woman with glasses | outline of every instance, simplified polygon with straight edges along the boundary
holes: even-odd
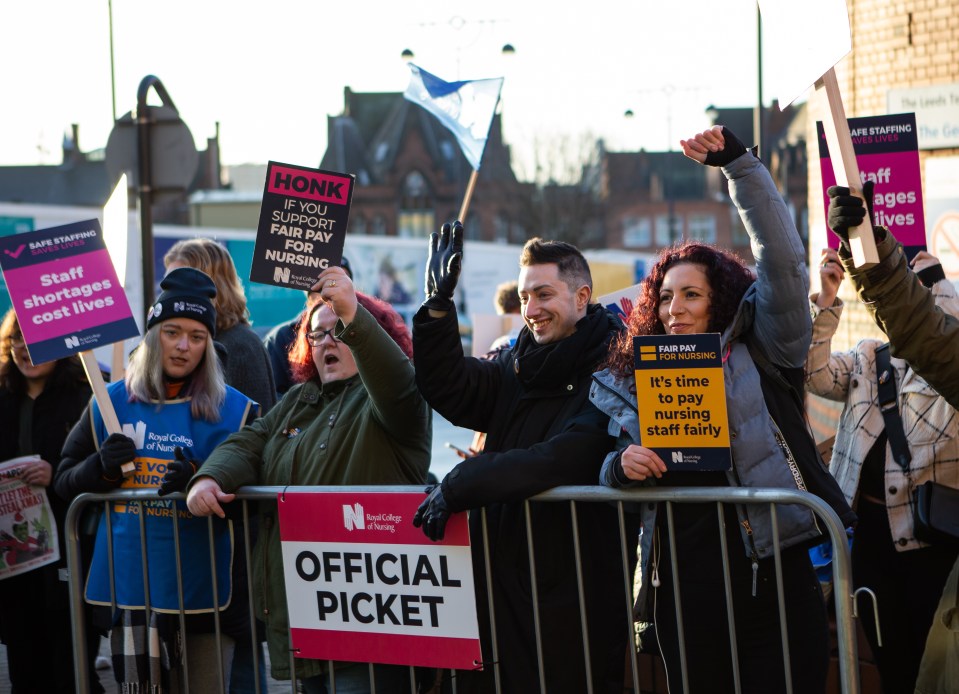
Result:
[[[412,339],[400,316],[387,303],[356,292],[349,277],[341,267],[325,269],[313,289],[323,296],[303,321],[291,352],[294,379],[298,382],[266,416],[226,439],[208,458],[189,487],[188,506],[193,515],[224,515],[223,504],[234,500],[233,491],[245,485],[319,485],[422,484],[426,479],[431,450],[431,412],[416,387],[412,362]],[[290,640],[276,503],[260,502],[260,535],[254,550],[253,583],[257,616],[264,616],[273,678],[290,680]],[[327,661],[295,658],[296,675],[308,694],[327,691]],[[368,667],[364,664],[336,663],[336,692],[370,691]],[[376,665],[375,671],[376,693],[409,692],[409,675],[406,667]]]
[[[0,323],[0,461],[34,454],[37,460],[21,465],[20,481],[38,487],[49,487],[60,461],[60,451],[67,435],[89,401],[91,392],[77,356],[36,364],[32,363],[15,314],[11,308]],[[50,658],[51,653],[70,653],[71,634],[68,585],[58,574],[66,568],[65,544],[60,541],[60,561],[3,579],[0,583],[0,636],[6,648],[12,692],[74,692],[74,659],[67,657]],[[49,489],[48,497],[61,541],[64,536],[67,503]],[[91,629],[88,644],[91,692],[103,692],[92,665],[98,646],[99,636]]]

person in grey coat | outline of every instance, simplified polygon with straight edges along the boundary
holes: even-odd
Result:
[[[616,449],[606,457],[599,482],[618,489],[638,485],[771,487],[806,490],[803,471],[816,469],[805,462],[816,455],[814,443],[805,428],[801,407],[784,388],[770,383],[772,370],[802,387],[802,370],[812,330],[807,305],[808,275],[799,236],[765,166],[726,128],[718,126],[682,142],[684,154],[702,164],[722,167],[750,238],[757,265],[757,277],[732,253],[691,241],[664,250],[644,281],[624,334],[612,345],[605,369],[595,375],[590,399],[611,418],[610,433],[618,436]],[[769,505],[724,506],[721,530],[715,504],[675,504],[671,524],[653,504],[642,504],[642,587],[636,607],[640,617],[654,621],[671,688],[682,691],[681,651],[686,652],[687,691],[735,692],[733,654],[737,652],[742,692],[787,691],[778,613],[772,522]],[[662,459],[643,443],[638,415],[632,344],[634,335],[720,333],[733,468],[727,472],[668,471]],[[828,625],[823,597],[806,548],[821,535],[812,513],[801,505],[777,507],[792,691],[824,692],[828,661]],[[728,561],[736,632],[734,650],[730,642],[722,561]],[[852,515],[832,480],[832,495],[848,520]],[[677,592],[682,587],[682,629],[676,619]],[[669,535],[675,537],[676,555],[671,557]],[[727,550],[723,555],[719,534],[725,533]],[[677,561],[678,576],[673,576],[672,559]]]

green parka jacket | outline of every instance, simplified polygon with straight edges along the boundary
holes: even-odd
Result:
[[[350,326],[338,321],[333,334],[351,348],[359,373],[346,380],[323,384],[316,378],[292,388],[267,414],[226,439],[207,459],[196,476],[210,476],[228,493],[246,485],[395,485],[424,483],[430,463],[431,447],[431,411],[417,389],[412,363],[366,309],[360,305]],[[276,503],[260,502],[259,534],[252,558],[254,600],[257,617],[266,623],[272,677],[290,680],[289,629]],[[296,659],[297,678],[315,676],[326,670],[326,661]]]
[[[877,245],[880,263],[868,268],[856,268],[849,251],[843,244],[840,248],[840,257],[856,288],[858,296],[890,341],[892,355],[909,363],[913,370],[935,389],[954,407],[959,407],[959,320],[937,308],[933,295],[910,269],[901,244],[883,227],[875,227]]]

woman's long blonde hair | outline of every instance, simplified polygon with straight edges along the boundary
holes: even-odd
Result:
[[[170,264],[176,262],[200,270],[212,278],[217,288],[217,296],[212,300],[217,313],[217,334],[221,333],[239,324],[250,324],[245,294],[232,259],[225,247],[219,243],[207,238],[194,238],[179,241],[172,246],[164,256],[164,265],[168,268]]]
[[[160,331],[165,322],[160,322],[150,328],[130,358],[125,380],[130,401],[157,402],[160,408],[166,401],[166,383],[164,377]],[[194,418],[214,422],[220,421],[220,412],[226,396],[226,387],[221,364],[212,340],[208,333],[204,355],[179,397],[191,397],[191,412]]]

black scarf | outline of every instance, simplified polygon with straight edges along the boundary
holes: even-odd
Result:
[[[524,326],[512,351],[514,372],[527,391],[550,390],[564,386],[570,376],[593,372],[597,366],[606,356],[609,343],[614,334],[623,328],[621,321],[599,304],[590,304],[584,317],[577,321],[574,334],[560,340],[545,344],[536,343],[530,330]]]

